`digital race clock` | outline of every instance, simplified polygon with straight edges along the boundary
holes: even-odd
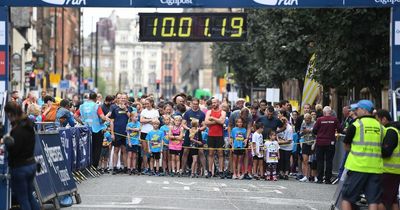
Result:
[[[247,13],[139,13],[140,19],[140,32],[139,41],[207,41],[211,42],[216,41],[246,41],[247,37]]]

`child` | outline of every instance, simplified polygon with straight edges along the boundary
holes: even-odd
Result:
[[[252,136],[252,146],[251,151],[252,149],[253,163],[253,177],[258,181],[259,177],[263,176],[263,150],[262,148],[264,143],[263,140],[263,136],[262,134],[264,126],[262,122],[260,122],[255,125],[256,129],[256,131]]]
[[[163,146],[162,155],[163,160],[162,164],[163,172],[159,175],[163,176],[166,175],[167,171],[167,166],[169,170],[170,169],[171,169],[169,158],[168,159],[169,155],[168,147],[169,143],[168,134],[170,129],[171,117],[170,115],[163,115],[163,119],[164,125],[159,129],[164,132]]]
[[[107,166],[110,153],[109,155],[109,153],[112,141],[111,132],[111,130],[109,125],[108,123],[106,128],[104,134],[102,146],[100,160],[100,172],[105,173],[109,172],[108,171],[108,167]]]
[[[180,165],[180,154],[182,149],[184,129],[182,126],[182,118],[180,115],[176,115],[172,118],[174,119],[173,126],[170,127],[169,136],[170,143],[169,146],[169,150],[171,157],[171,167],[172,171],[171,176],[174,176],[178,173],[179,178],[181,176]]]
[[[195,178],[194,177],[198,178],[197,170],[198,160],[198,155],[199,153],[198,148],[203,145],[202,140],[202,135],[200,130],[199,132],[199,120],[195,119],[192,119],[191,124],[192,126],[190,130],[189,129],[190,148],[191,146],[190,153],[191,157],[192,155],[192,165],[191,169],[192,169],[191,173],[191,178]]]
[[[231,138],[230,143],[233,147],[234,148],[233,155],[233,179],[244,178],[244,173],[241,173],[241,171],[242,163],[245,152],[245,145],[247,144],[247,140],[246,137],[247,131],[243,126],[243,120],[239,117],[236,121],[236,127],[234,127],[231,131]]]
[[[277,167],[279,158],[279,149],[280,147],[278,142],[277,141],[277,136],[275,131],[270,129],[269,134],[269,138],[265,143],[265,160],[267,165],[266,178],[267,181],[271,180],[275,181],[279,180],[277,178]]]
[[[155,175],[159,176],[160,161],[159,161],[161,156],[161,152],[164,136],[164,132],[160,130],[159,131],[160,123],[158,119],[153,119],[152,121],[153,129],[147,134],[146,139],[149,143],[148,145],[148,149],[150,156],[150,174],[148,175]],[[155,171],[153,171],[154,167],[154,162],[156,163],[155,166]]]
[[[140,134],[139,136],[140,130],[140,123],[138,120],[136,111],[132,111],[130,117],[130,122],[127,124],[126,129],[128,138],[127,139],[127,150],[128,154],[127,165],[129,169],[129,175],[136,174],[138,174],[138,170],[136,169],[137,163],[137,156],[140,149],[140,141],[139,143]]]

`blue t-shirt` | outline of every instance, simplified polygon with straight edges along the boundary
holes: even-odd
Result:
[[[187,123],[187,125],[190,129],[191,127],[191,123],[192,119],[198,119],[200,127],[201,127],[201,125],[205,119],[205,114],[201,110],[195,111],[194,111],[190,109],[187,111],[186,111],[183,117],[183,118]]]
[[[126,127],[127,136],[129,137],[129,140],[132,145],[139,145],[139,137],[140,139],[139,131],[135,131],[129,130],[127,129],[129,128],[133,129],[138,128],[140,129],[140,122],[138,121],[134,122],[129,122]],[[127,143],[128,145],[128,140]]]
[[[165,125],[164,125],[162,126],[161,126],[160,130],[163,131],[164,135],[164,136],[163,140],[165,145],[168,145],[169,143],[168,137],[167,136],[170,129],[169,126]]]
[[[112,142],[112,140],[111,133],[108,131],[104,133],[103,143],[101,144],[105,147],[108,147]]]
[[[207,144],[208,140],[208,127],[203,131],[202,132],[202,138],[203,144]]]
[[[127,114],[127,111],[122,110],[119,106],[112,106],[110,111],[111,113],[110,118],[113,119],[114,119],[114,132],[117,133],[125,135],[126,133],[126,127],[129,120],[129,118]],[[130,107],[127,108],[128,112],[132,112],[132,108]]]
[[[153,153],[161,152],[161,148],[162,142],[164,138],[164,132],[160,130],[152,130],[147,134],[146,139],[149,143],[150,151]]]
[[[223,135],[224,137],[228,137],[228,133],[229,119],[230,118],[226,117],[224,125]]]
[[[245,144],[244,143],[244,139],[246,139],[247,131],[245,128],[234,127],[231,131],[231,136],[233,139],[233,147],[236,148],[244,148]]]

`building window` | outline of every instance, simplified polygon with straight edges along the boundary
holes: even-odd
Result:
[[[102,60],[102,66],[107,68],[111,67],[111,60],[107,58],[106,58]]]
[[[155,71],[156,69],[156,62],[150,62],[149,67],[149,68],[151,71]]]
[[[139,57],[143,56],[142,55],[142,53],[140,52],[136,52],[136,56]]]
[[[172,76],[165,76],[164,78],[164,82],[167,83],[172,83]]]
[[[165,70],[171,70],[172,68],[172,64],[168,64],[170,63],[164,65]]]
[[[125,58],[128,57],[128,52],[126,51],[121,51],[120,54],[120,56]]]
[[[123,69],[127,69],[128,65],[128,61],[126,60],[120,60],[120,68]]]
[[[141,59],[135,59],[137,60],[133,61],[133,65],[134,69],[141,69],[142,67],[142,63]]]

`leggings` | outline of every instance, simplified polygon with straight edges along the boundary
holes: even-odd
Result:
[[[279,162],[278,165],[279,167],[279,171],[288,172],[290,169],[290,159],[291,151],[279,150],[280,156]]]
[[[277,163],[267,163],[267,168],[266,173],[268,178],[269,176],[273,177],[271,176],[276,176],[277,172]]]

